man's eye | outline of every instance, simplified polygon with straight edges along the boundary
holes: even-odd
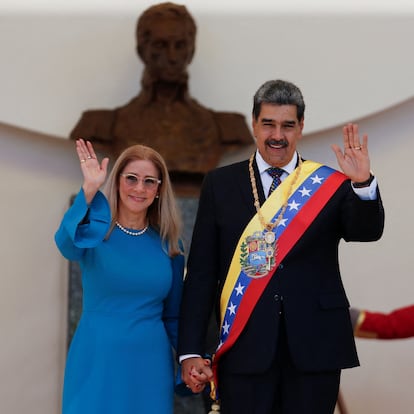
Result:
[[[186,48],[187,46],[187,42],[184,40],[180,40],[175,43],[175,47],[177,50],[181,50]]]

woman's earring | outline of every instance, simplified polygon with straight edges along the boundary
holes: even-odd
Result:
[[[158,194],[154,197],[158,199],[159,197],[159,195]]]

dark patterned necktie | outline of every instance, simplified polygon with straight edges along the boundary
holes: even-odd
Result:
[[[271,167],[266,170],[267,172],[273,179],[272,183],[269,190],[268,197],[269,197],[271,193],[275,190],[277,186],[281,183],[281,179],[280,178],[284,171],[285,170],[275,167]]]

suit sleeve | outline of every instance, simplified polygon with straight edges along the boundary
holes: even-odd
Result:
[[[346,187],[348,192],[344,200],[341,204],[342,213],[341,215],[342,219],[343,237],[345,241],[350,241],[367,242],[379,240],[383,233],[385,216],[381,196],[377,187],[377,198],[374,200],[361,200],[356,193],[351,189],[351,185],[349,179],[340,187],[342,192]]]
[[[214,189],[211,174],[207,174],[202,187],[197,215],[194,228],[187,269],[187,275],[184,282],[183,296],[180,315],[178,354],[206,354],[205,341],[212,308],[216,298],[218,286],[218,232],[216,218],[214,214]]]

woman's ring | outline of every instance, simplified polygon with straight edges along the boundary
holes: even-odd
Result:
[[[86,161],[85,159],[81,159],[80,162],[83,163]]]
[[[357,146],[359,147],[354,147],[355,150],[361,150],[362,148],[362,146]]]
[[[89,155],[88,154],[87,159],[91,159],[92,157]]]

